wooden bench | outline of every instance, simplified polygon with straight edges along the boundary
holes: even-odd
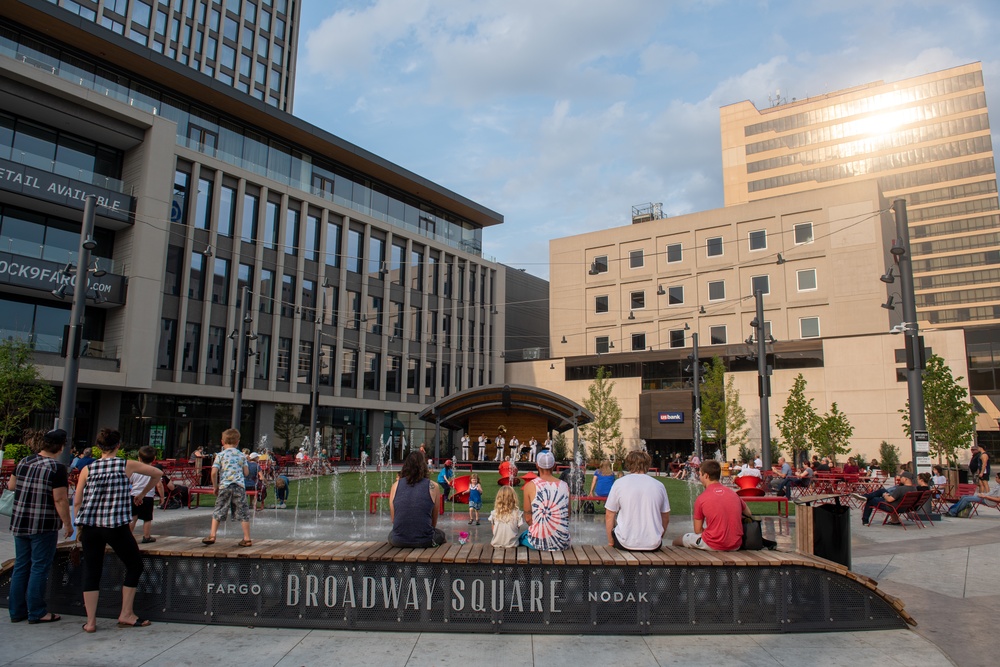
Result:
[[[377,510],[378,499],[388,499],[391,495],[386,492],[373,492],[369,494],[369,514],[376,514]],[[443,515],[445,512],[445,500],[443,496],[440,496],[440,500],[439,515]]]
[[[779,514],[787,518],[789,514],[789,499],[784,496],[741,496],[742,500],[747,503],[758,502],[762,502],[777,503]],[[782,512],[782,506],[783,508],[783,515]]]

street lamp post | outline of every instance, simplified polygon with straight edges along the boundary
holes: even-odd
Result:
[[[59,412],[55,427],[66,430],[71,446],[64,448],[60,458],[61,462],[68,465],[72,460],[72,445],[74,434],[76,401],[78,384],[80,347],[89,279],[90,253],[96,246],[93,235],[95,217],[96,195],[88,195],[84,200],[84,209],[80,239],[71,313],[64,346],[66,358]]]

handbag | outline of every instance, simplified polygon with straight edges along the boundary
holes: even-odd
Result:
[[[11,517],[12,516],[15,493],[8,490],[4,492],[0,497],[0,515]]]
[[[741,550],[760,550],[764,548],[764,542],[762,532],[762,524],[759,519],[743,516],[743,525],[744,531],[741,546]]]

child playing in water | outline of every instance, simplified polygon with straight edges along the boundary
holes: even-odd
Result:
[[[519,508],[517,494],[511,486],[502,486],[499,490],[495,499],[494,508],[488,519],[492,524],[493,537],[490,544],[496,548],[513,548],[517,546],[520,533],[520,528],[524,523],[522,513]]]
[[[477,474],[472,474],[470,479],[469,496],[469,525],[472,525],[474,520],[476,525],[480,525],[480,521],[479,512],[482,507],[482,487]]]

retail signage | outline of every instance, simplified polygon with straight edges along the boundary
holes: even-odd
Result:
[[[658,413],[658,419],[660,424],[677,424],[684,423],[684,411],[664,411]]]
[[[0,251],[0,284],[50,292],[66,285],[68,291],[67,296],[71,295],[76,285],[77,275],[66,275],[63,271],[65,265],[47,260],[28,257]],[[102,295],[108,304],[121,305],[125,303],[126,280],[124,276],[108,273],[100,277],[89,274],[88,289],[93,292],[92,296]]]
[[[103,217],[127,222],[131,221],[135,199],[125,194],[0,158],[0,189],[55,203],[79,210],[83,209],[85,197],[94,195],[97,201],[96,214]]]

